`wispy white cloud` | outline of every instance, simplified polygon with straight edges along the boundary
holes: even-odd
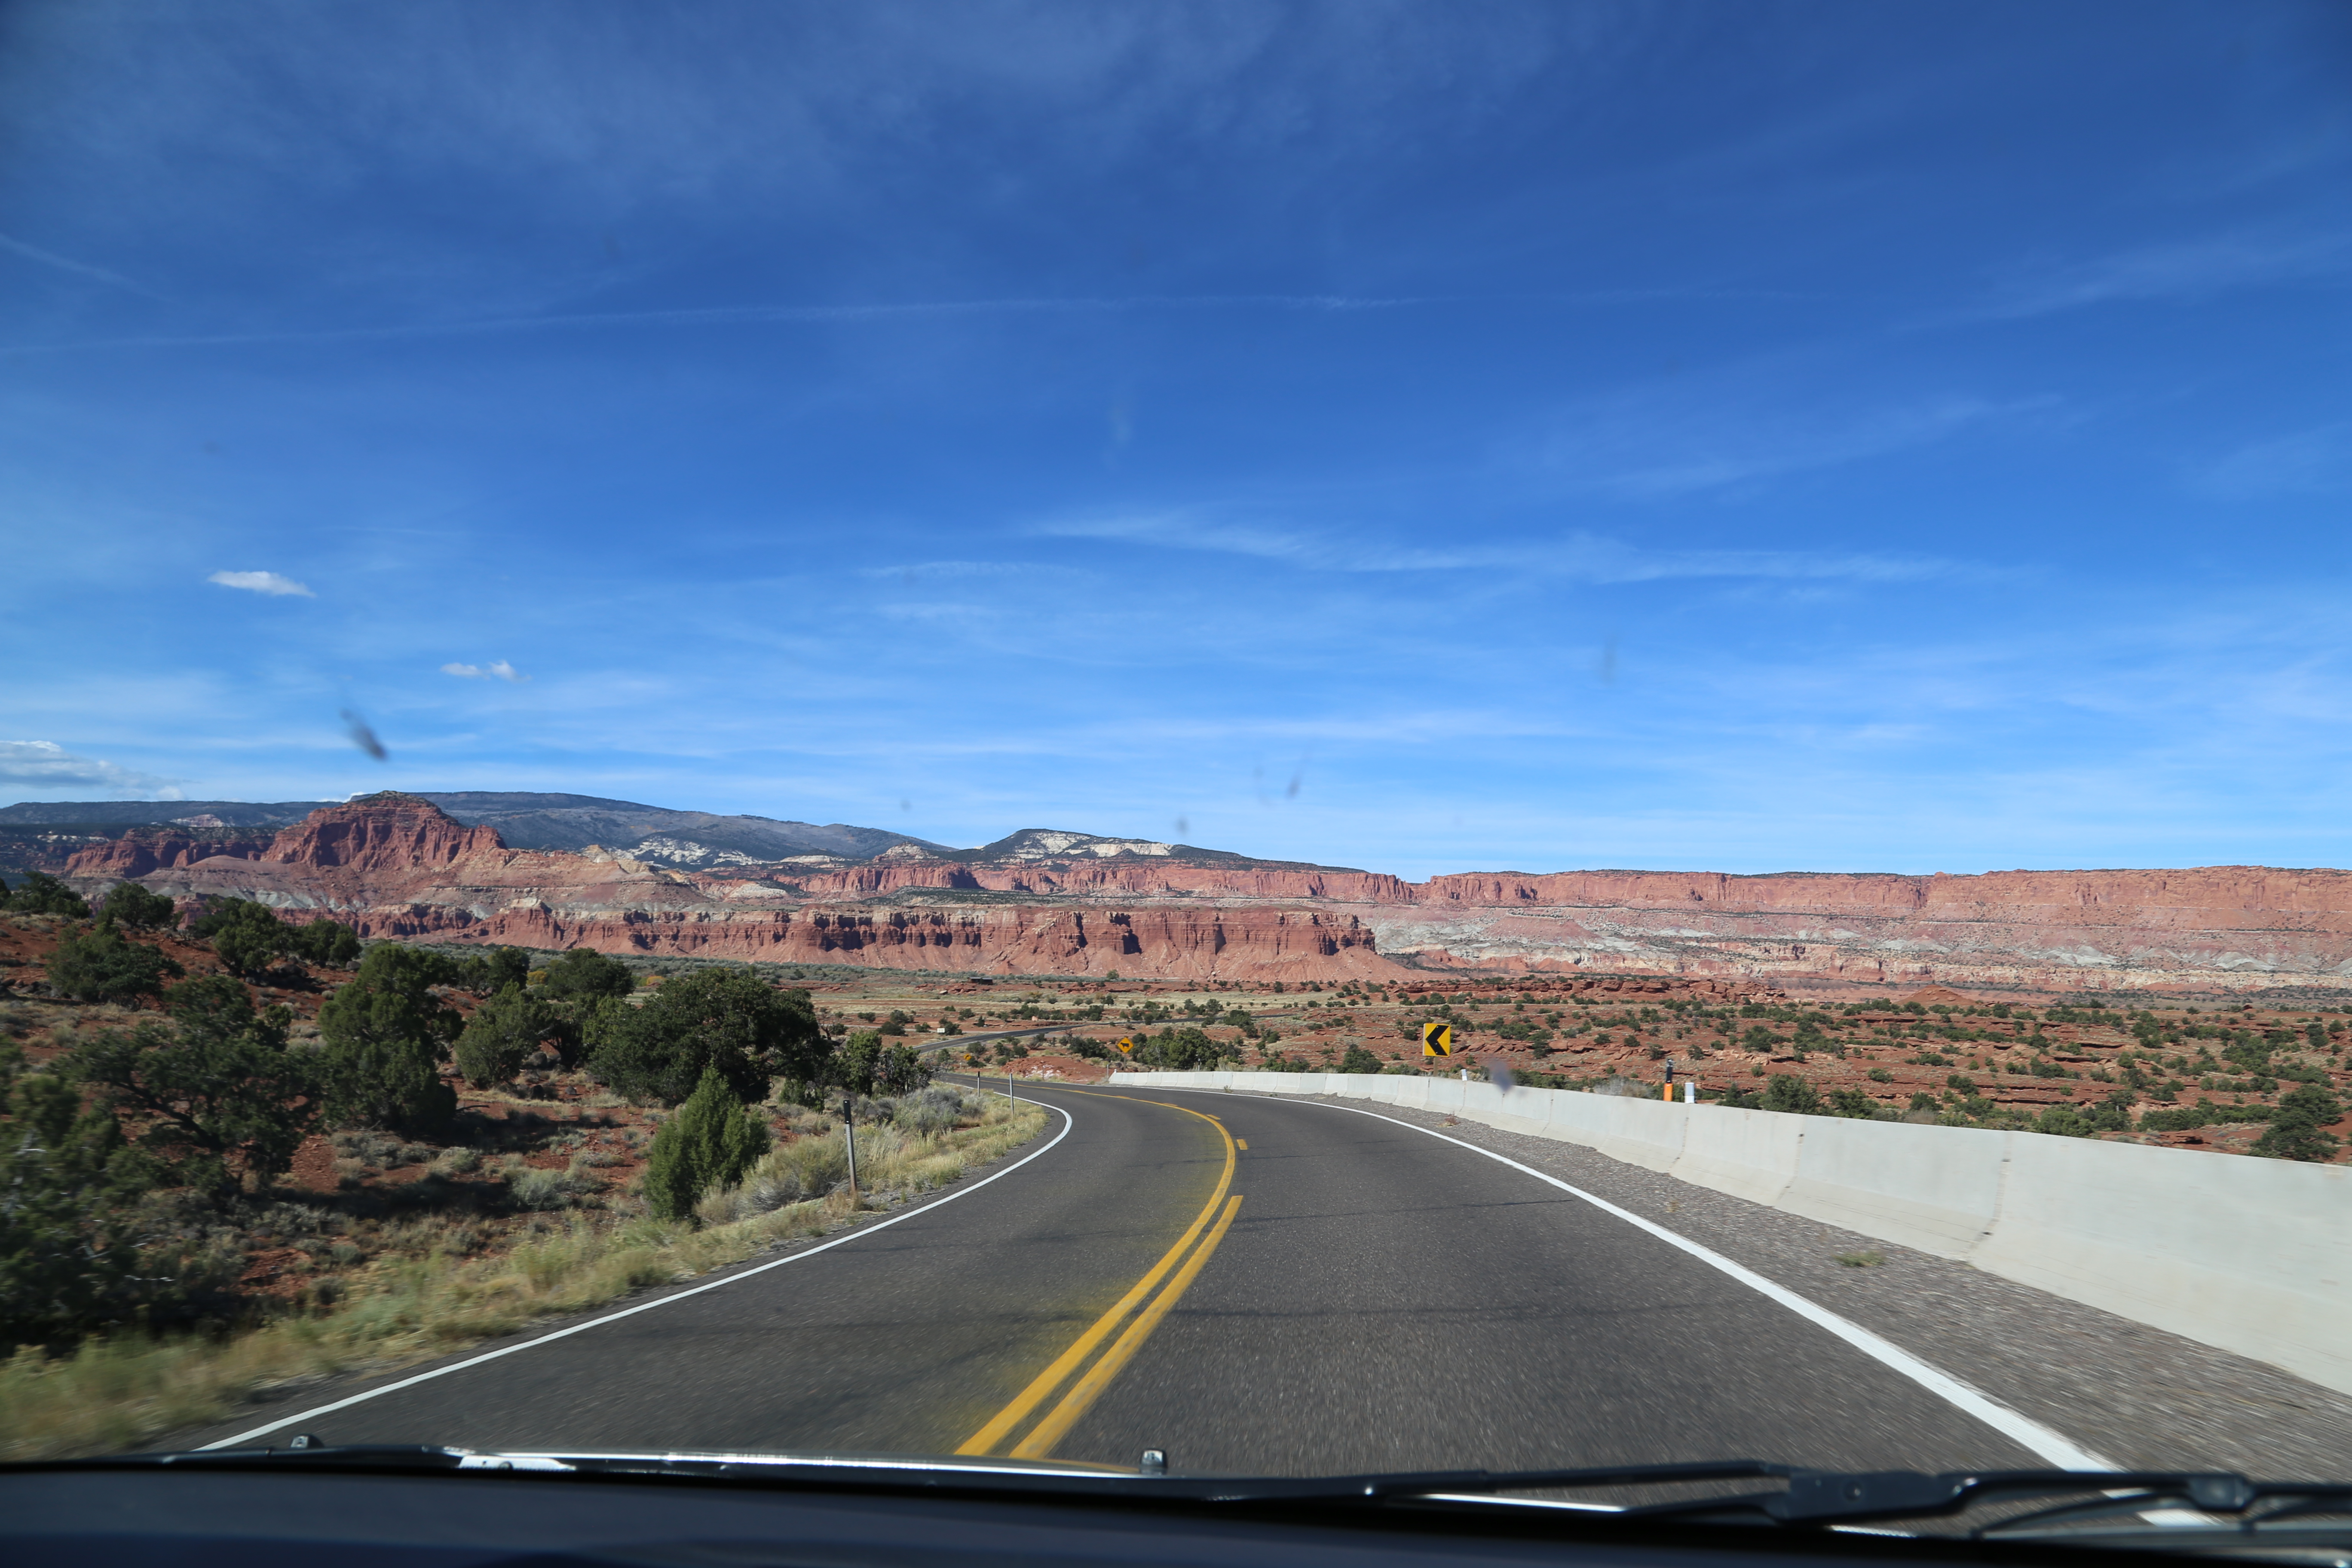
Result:
[[[856,575],[877,580],[897,580],[908,583],[988,577],[1030,578],[1066,574],[1069,569],[1059,565],[1028,563],[941,560],[859,568]]]
[[[175,798],[170,779],[69,752],[55,742],[41,741],[0,742],[0,784],[11,788],[48,792],[64,789],[99,789],[110,795],[137,794]]]
[[[1958,395],[1913,399],[1877,408],[1827,407],[1800,414],[1789,412],[1786,395],[1774,400],[1756,388],[1740,387],[1705,393],[1657,388],[1560,416],[1551,434],[1538,445],[1535,464],[1572,486],[1633,500],[1656,500],[1748,488],[1769,479],[1856,463],[1951,439],[1975,427],[2054,412],[2060,400],[2047,395],[2005,399]]]
[[[216,584],[273,596],[292,596],[317,597],[312,590],[302,584],[271,571],[218,571],[210,574],[206,580]]]
[[[2352,422],[2341,422],[2247,445],[2214,462],[2194,477],[2198,488],[2222,499],[2239,500],[2285,495],[2324,495],[2352,491]]]
[[[88,278],[152,298],[161,299],[154,291],[115,271],[75,259],[31,245],[5,234],[0,234],[0,249],[56,269]]]
[[[1597,584],[1702,578],[1881,582],[1916,581],[1982,574],[1982,568],[1938,558],[1841,552],[1649,549],[1583,531],[1569,531],[1553,537],[1448,548],[1386,544],[1352,534],[1223,520],[1212,510],[1182,509],[1071,517],[1039,523],[1033,531],[1051,536],[1123,542],[1285,562],[1313,571],[1382,574],[1507,569]]]
[[[1995,320],[2029,317],[2121,301],[2201,298],[2239,289],[2344,276],[2352,270],[2352,235],[2330,234],[2290,238],[2240,235],[2141,247],[2083,261],[2042,267],[2021,272],[1963,319]]]
[[[38,355],[86,351],[354,343],[600,329],[823,325],[901,322],[908,320],[1154,312],[1262,310],[1340,313],[1391,310],[1454,301],[1402,297],[1255,294],[983,298],[955,300],[773,305],[497,316],[362,327],[327,327],[226,333],[156,334],[0,345],[0,354]]]
[[[531,678],[520,672],[508,660],[499,659],[484,667],[459,662],[446,663],[439,668],[443,673],[465,679],[495,679],[515,683],[527,681]]]

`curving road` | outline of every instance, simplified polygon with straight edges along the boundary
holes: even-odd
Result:
[[[1764,1458],[1843,1468],[1950,1468],[2048,1462],[1961,1407],[1730,1274],[1534,1174],[1411,1127],[1339,1108],[1248,1097],[1029,1087],[1022,1091],[1067,1117],[992,1178],[781,1265],[736,1270],[723,1282],[488,1360],[338,1386],[256,1428],[253,1416],[173,1446],[310,1432],[331,1442],[431,1442],[503,1449],[732,1449],[1013,1453],[1128,1467],[1154,1447],[1185,1470],[1302,1473]]]

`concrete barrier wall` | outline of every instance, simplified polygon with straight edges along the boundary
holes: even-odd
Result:
[[[2275,1364],[2330,1388],[2352,1394],[2352,1169],[2036,1134],[1802,1116],[1530,1089],[1416,1075],[1133,1072],[1116,1075],[1118,1085],[1339,1097],[1430,1110],[1584,1147],[1687,1182],[1947,1258],[2150,1325]]]

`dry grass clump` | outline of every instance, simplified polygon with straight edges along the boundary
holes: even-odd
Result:
[[[179,1430],[226,1418],[259,1390],[364,1366],[386,1367],[453,1351],[474,1340],[514,1332],[540,1318],[595,1308],[643,1286],[681,1279],[745,1259],[784,1240],[835,1229],[853,1214],[842,1135],[836,1127],[773,1150],[740,1186],[706,1201],[700,1226],[639,1216],[535,1215],[542,1234],[497,1258],[469,1257],[481,1237],[471,1224],[421,1216],[400,1239],[412,1256],[319,1281],[320,1310],[229,1335],[162,1340],[134,1335],[91,1341],[72,1356],[52,1359],[29,1347],[0,1365],[0,1462],[112,1452]],[[894,1125],[858,1129],[860,1208],[935,1189],[1036,1135],[1046,1119],[1038,1107],[977,1096],[961,1107],[969,1125],[916,1133]],[[551,1194],[590,1178],[576,1161],[571,1172],[525,1171],[516,1180],[549,1184]]]

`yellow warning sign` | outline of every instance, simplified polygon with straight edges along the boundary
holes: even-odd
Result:
[[[1116,1042],[1118,1049],[1124,1054],[1130,1054],[1134,1048],[1135,1043],[1132,1037],[1122,1037]]]
[[[1452,1054],[1453,1038],[1451,1026],[1442,1021],[1431,1021],[1423,1025],[1423,1031],[1424,1056],[1428,1058],[1447,1057]]]

